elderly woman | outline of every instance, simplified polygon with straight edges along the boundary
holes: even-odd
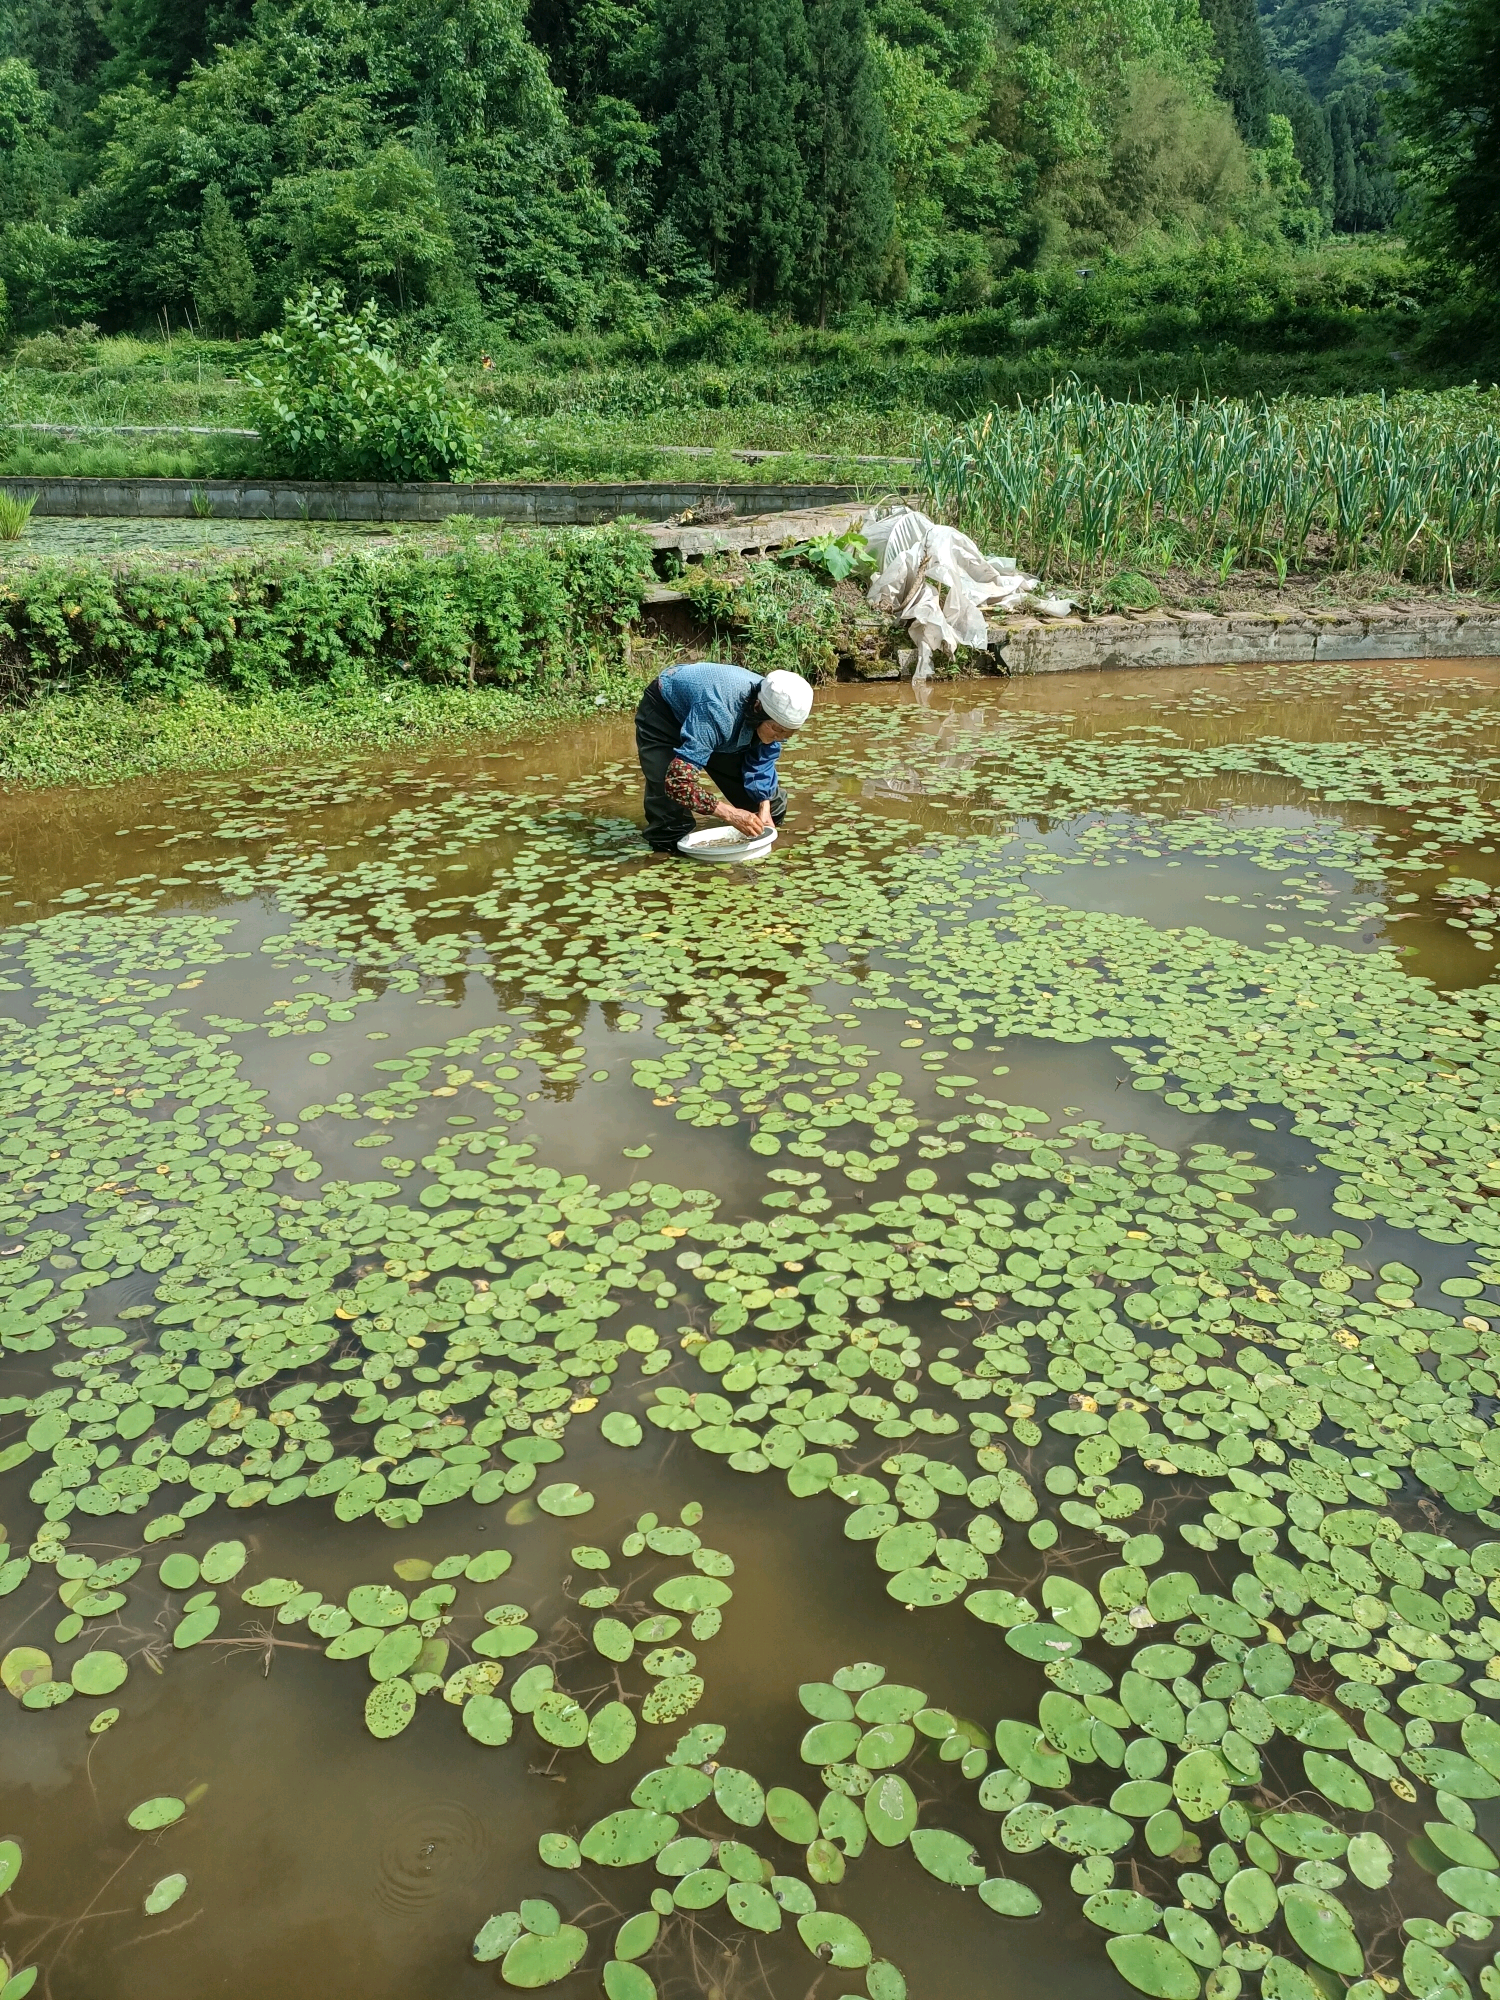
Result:
[[[645,691],[636,714],[636,745],[645,783],[645,839],[656,852],[671,853],[694,826],[695,816],[722,819],[748,839],[783,821],[787,803],[778,783],[777,764],[782,743],[806,721],[812,705],[812,687],[798,675],[778,670],[763,677],[731,664],[699,661],[666,670]],[[718,795],[704,783],[705,774],[718,786]]]

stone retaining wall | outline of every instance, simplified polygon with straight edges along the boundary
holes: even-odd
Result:
[[[623,517],[659,522],[688,513],[727,511],[726,518],[806,510],[856,500],[858,489],[840,486],[678,483],[565,484],[310,482],[247,479],[35,478],[3,477],[0,490],[22,498],[35,496],[37,514],[89,518],[189,518],[433,522],[464,515],[534,526],[596,525]]]
[[[1500,658],[1500,607],[1455,606],[1416,602],[1404,605],[1338,609],[1312,614],[1166,612],[1067,620],[1013,619],[989,626],[990,652],[1008,675],[1289,661]]]

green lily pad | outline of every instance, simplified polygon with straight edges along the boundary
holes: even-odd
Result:
[[[358,1624],[365,1627],[388,1628],[404,1624],[408,1617],[408,1601],[402,1593],[387,1585],[360,1585],[351,1590],[346,1600],[349,1611]]]
[[[1350,1870],[1361,1884],[1372,1891],[1384,1888],[1390,1879],[1394,1859],[1391,1848],[1380,1835],[1367,1831],[1356,1835],[1350,1840],[1345,1859]]]
[[[1027,1918],[1040,1914],[1042,1907],[1040,1899],[1030,1887],[1012,1878],[992,1877],[979,1884],[979,1897],[990,1909],[1003,1916],[1014,1918]]]
[[[1221,1962],[1222,1948],[1215,1928],[1196,1910],[1169,1906],[1164,1913],[1164,1925],[1169,1941],[1194,1964],[1210,1971]]]
[[[148,1799],[135,1806],[127,1816],[127,1824],[139,1832],[154,1832],[173,1824],[184,1816],[186,1809],[184,1801],[175,1797],[163,1795]]]
[[[841,1969],[858,1969],[869,1964],[872,1955],[867,1936],[853,1921],[836,1913],[819,1911],[798,1918],[797,1926],[800,1937],[809,1951]]]
[[[23,1860],[23,1852],[19,1842],[12,1838],[0,1839],[0,1895],[8,1894],[19,1875]]]
[[[1257,1867],[1240,1869],[1226,1884],[1223,1897],[1225,1912],[1234,1928],[1244,1934],[1254,1934],[1269,1928],[1280,1912],[1274,1881]]]
[[[419,1626],[403,1625],[385,1633],[367,1656],[369,1672],[375,1681],[385,1681],[407,1673],[415,1663],[422,1649],[423,1641]]]
[[[246,1545],[238,1540],[227,1540],[213,1544],[205,1553],[199,1566],[203,1583],[216,1586],[227,1583],[239,1574],[247,1559]]]
[[[593,1509],[594,1496],[580,1489],[575,1482],[557,1482],[542,1489],[536,1496],[536,1504],[544,1513],[565,1519],[581,1515]]]
[[[722,1764],[714,1774],[713,1785],[715,1801],[726,1818],[741,1826],[752,1827],[760,1824],[765,1812],[765,1795],[759,1783],[747,1772]]]
[[[185,1892],[189,1880],[183,1873],[174,1873],[159,1879],[148,1892],[143,1903],[144,1912],[149,1916],[160,1915],[175,1906]]]
[[[1463,1867],[1445,1869],[1438,1877],[1438,1885],[1444,1894],[1461,1908],[1483,1917],[1500,1917],[1500,1876],[1490,1871]]]
[[[726,1906],[730,1914],[743,1926],[763,1934],[773,1934],[781,1928],[782,1911],[770,1890],[761,1883],[731,1882],[726,1898]]]
[[[464,1729],[474,1741],[492,1747],[499,1747],[510,1741],[514,1725],[512,1711],[504,1700],[494,1695],[478,1692],[469,1696],[463,1705],[461,1718]]]
[[[625,1921],[616,1935],[614,1947],[615,1960],[632,1961],[645,1955],[655,1944],[660,1933],[661,1917],[656,1911],[643,1911],[632,1916]]]
[[[1083,1912],[1088,1921],[1113,1934],[1122,1935],[1145,1934],[1155,1929],[1161,1920],[1161,1906],[1139,1892],[1120,1889],[1109,1889],[1092,1894],[1084,1903]]]
[[[186,1552],[176,1551],[167,1555],[159,1566],[158,1577],[165,1588],[179,1591],[191,1589],[197,1586],[200,1578],[200,1565],[196,1558]]]
[[[1101,1612],[1093,1595],[1084,1585],[1065,1577],[1050,1574],[1044,1579],[1041,1592],[1044,1605],[1051,1611],[1057,1624],[1080,1639],[1093,1638],[1100,1628]]]
[[[1106,1941],[1106,1949],[1116,1968],[1127,1982],[1155,2000],[1197,2000],[1201,1983],[1197,1970],[1183,1953],[1164,1939],[1138,1934],[1110,1936]]]
[[[1306,1751],[1303,1757],[1304,1769],[1310,1784],[1335,1806],[1362,1813],[1372,1811],[1374,1802],[1369,1786],[1360,1774],[1339,1758],[1317,1751]]]
[[[589,1720],[586,1740],[591,1754],[601,1764],[614,1763],[624,1756],[634,1743],[637,1729],[634,1713],[621,1701],[610,1701],[594,1711]]]
[[[553,1688],[540,1696],[532,1711],[532,1725],[543,1741],[557,1748],[579,1748],[588,1740],[589,1714],[576,1699],[563,1690]]]
[[[941,1829],[917,1828],[908,1836],[911,1850],[922,1867],[940,1881],[962,1887],[974,1886],[984,1880],[987,1872],[970,1842],[955,1834]]]
[[[70,1675],[71,1683],[78,1693],[91,1697],[106,1696],[124,1684],[128,1674],[127,1662],[119,1655],[110,1651],[99,1650],[84,1655],[74,1662]]]
[[[654,1858],[676,1834],[677,1822],[675,1817],[644,1809],[628,1809],[613,1813],[594,1823],[579,1842],[584,1859],[599,1865],[625,1867]]]
[[[864,1795],[863,1810],[871,1835],[882,1846],[895,1847],[910,1837],[917,1826],[919,1808],[911,1786],[898,1773],[886,1772],[877,1778]]]
[[[0,1682],[17,1700],[21,1700],[30,1689],[50,1682],[52,1677],[52,1663],[49,1655],[40,1649],[27,1646],[18,1646],[9,1650],[0,1661]]]
[[[790,1788],[777,1786],[766,1793],[766,1819],[777,1835],[803,1848],[818,1837],[819,1830],[815,1809],[802,1794]]]
[[[588,1934],[574,1926],[563,1924],[552,1935],[523,1934],[506,1951],[501,1967],[501,1976],[509,1985],[525,1990],[553,1984],[566,1977],[581,1961],[587,1950]]]
[[[400,1677],[383,1680],[372,1689],[366,1700],[364,1711],[366,1725],[372,1735],[380,1739],[387,1739],[397,1735],[406,1728],[415,1715],[418,1697],[410,1682]]]
[[[606,2000],[658,2000],[657,1987],[641,1965],[614,1960],[606,1963],[603,1970],[603,1980]]]
[[[1347,1912],[1331,1895],[1299,1882],[1287,1885],[1281,1896],[1284,1917],[1290,1934],[1307,1956],[1317,1963],[1353,1979],[1362,1975],[1365,1959]]]

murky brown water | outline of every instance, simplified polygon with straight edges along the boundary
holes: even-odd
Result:
[[[436,1700],[391,1742],[374,1742],[360,1720],[367,1679],[360,1661],[330,1664],[305,1628],[231,1606],[218,1639],[181,1654],[163,1646],[168,1600],[151,1550],[108,1643],[139,1661],[118,1698],[123,1721],[98,1738],[84,1728],[78,1703],[49,1713],[0,1704],[1,1831],[23,1834],[26,1864],[2,1933],[19,1963],[36,1962],[54,2000],[186,2000],[186,1995],[316,1991],[334,2000],[480,1995],[497,1989],[497,1969],[469,1958],[469,1939],[493,1912],[539,1894],[567,1903],[569,1880],[539,1869],[537,1833],[582,1828],[623,1801],[654,1758],[644,1739],[618,1768],[563,1757],[520,1734],[504,1749],[480,1749],[456,1726],[455,1709]],[[1495,844],[1453,842],[1435,867],[1381,884],[1349,835],[1402,833],[1415,814],[1398,806],[1317,800],[1292,775],[1233,769],[1187,779],[1143,820],[1123,798],[1096,807],[976,818],[951,789],[999,739],[1042,721],[1098,740],[1146,724],[1189,750],[1261,743],[1391,743],[1405,717],[1440,699],[1485,718],[1500,691],[1500,670],[1466,662],[1337,675],[1230,671],[831,691],[819,697],[857,743],[860,718],[906,713],[922,756],[855,777],[821,760],[816,738],[786,759],[795,805],[789,847],[839,826],[838,801],[887,823],[899,847],[940,838],[1004,842],[1045,901],[1258,945],[1299,935],[1350,952],[1401,951],[1411,977],[1461,990],[1491,977],[1491,958],[1432,895],[1445,873],[1500,883]],[[0,916],[11,926],[148,896],[156,915],[194,914],[230,925],[227,957],[157,969],[159,993],[183,1031],[231,1016],[263,1025],[236,1037],[242,1077],[263,1094],[267,1127],[310,1134],[329,1178],[375,1171],[358,1122],[307,1116],[343,1092],[357,1098],[386,1080],[374,1065],[423,1042],[446,1042],[528,1005],[500,965],[400,985],[371,975],[333,940],[315,965],[275,943],[289,922],[275,896],[218,887],[229,855],[283,858],[289,881],[315,856],[320,880],[380,860],[394,808],[450,799],[455,789],[504,807],[505,826],[465,841],[461,814],[423,859],[437,896],[511,895],[534,835],[524,815],[587,795],[602,867],[634,870],[628,723],[616,718],[516,745],[354,762],[309,776],[301,802],[274,773],[0,800]],[[711,1691],[701,1713],[729,1726],[726,1754],[767,1782],[807,1786],[798,1683],[868,1658],[988,1727],[1002,1714],[1031,1715],[1047,1685],[1040,1666],[1000,1650],[960,1605],[912,1613],[894,1603],[819,1499],[797,1502],[649,1429],[634,1452],[614,1451],[580,1425],[568,1436],[566,1474],[597,1495],[585,1521],[456,1500],[395,1533],[372,1518],[336,1523],[325,1500],[233,1513],[193,1523],[188,1546],[241,1535],[251,1552],[243,1580],[274,1574],[341,1596],[399,1560],[499,1545],[515,1556],[500,1593],[527,1606],[557,1658],[586,1651],[577,1597],[590,1581],[568,1554],[581,1537],[608,1549],[648,1506],[665,1521],[699,1501],[704,1537],[734,1556],[737,1584],[723,1632],[701,1649]],[[553,1004],[552,1046],[581,1052],[580,1081],[518,1057],[516,1126],[537,1161],[622,1188],[637,1171],[713,1191],[721,1216],[756,1214],[764,1179],[741,1127],[693,1129],[629,1080],[631,1059],[658,1051],[662,1010],[642,1009],[634,1021],[581,995]],[[1126,1994],[1052,1850],[1030,1857],[1045,1919],[1009,1929],[896,1854],[876,1851],[851,1871],[840,1903],[903,1966],[914,1997]],[[1019,1035],[962,1057],[1005,1067],[1004,1094],[1054,1118],[1095,1118],[1178,1150],[1202,1141],[1251,1149],[1272,1175],[1255,1204],[1296,1211],[1298,1229],[1331,1231],[1335,1177],[1283,1116],[1251,1131],[1243,1113],[1200,1114],[1130,1089],[1130,1070],[1106,1040],[1073,1045]],[[788,1933],[754,1939],[704,1912],[690,1947],[658,1974],[661,1992],[819,2000],[862,1991],[858,1974],[819,1969]],[[950,1115],[911,1024],[894,1012],[856,1019],[865,1045],[902,1078],[928,1128]],[[417,1157],[483,1102],[462,1082],[394,1129],[392,1150]],[[0,1605],[0,1648],[46,1644],[59,1607],[35,1577]],[[993,1823],[945,1766],[923,1767],[944,1824],[993,1846]],[[123,1817],[139,1799],[162,1793],[187,1799],[189,1816],[161,1834],[136,1837]],[[143,1550],[129,1518],[79,1523],[71,1545],[104,1556]],[[51,1355],[8,1355],[0,1390],[17,1398],[45,1390]],[[1500,755],[1500,706],[1465,737],[1484,799],[1497,789],[1481,766]],[[321,1032],[270,1039],[264,1029],[299,1000],[323,994]],[[191,1878],[185,1898],[163,1918],[141,1916],[141,1896],[180,1867]],[[9,1474],[4,1503],[12,1544],[24,1549],[40,1514]],[[1414,1256],[1411,1235],[1378,1221],[1359,1225],[1373,1258]],[[1467,1269],[1465,1246],[1419,1244],[1424,1281]],[[148,1273],[90,1295],[93,1312],[152,1296]],[[925,1304],[907,1310],[929,1355],[954,1332]],[[674,1373],[615,1392],[619,1408],[643,1408]],[[39,995],[19,981],[6,1010],[20,1023],[37,1019]],[[1018,1545],[1006,1581],[1020,1589],[1040,1566]],[[740,908],[748,937],[757,922],[757,881],[747,874]],[[615,1912],[569,1903],[570,1921],[616,1922]],[[646,1302],[635,1309],[671,1334],[679,1315]],[[577,1973],[559,1992],[597,1992],[597,1971]],[[1431,1894],[1411,1872],[1406,1911]],[[650,1165],[635,1168],[625,1149],[650,1146]],[[351,1018],[327,1015],[363,988]]]

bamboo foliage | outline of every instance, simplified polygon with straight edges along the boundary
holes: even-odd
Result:
[[[934,513],[1047,574],[1085,576],[1122,562],[1273,566],[1279,570],[1377,568],[1418,582],[1483,586],[1500,582],[1500,397],[1467,391],[1300,402],[1119,402],[1071,381],[1034,406],[991,410],[951,433],[929,436],[920,462],[923,485]]]

